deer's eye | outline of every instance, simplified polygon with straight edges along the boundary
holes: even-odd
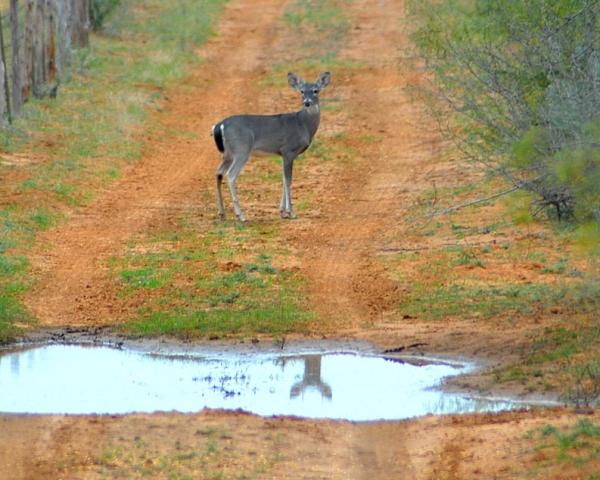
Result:
[[[314,89],[313,91],[313,95],[314,93],[315,95],[319,93],[319,90],[318,89]]]

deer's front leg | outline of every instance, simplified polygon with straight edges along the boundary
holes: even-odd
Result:
[[[282,199],[280,207],[280,214],[282,218],[292,219],[297,217],[292,207],[291,192],[293,161],[296,156],[289,155],[283,157],[283,190]]]

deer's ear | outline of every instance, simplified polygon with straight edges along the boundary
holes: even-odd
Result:
[[[330,82],[331,76],[330,72],[325,72],[320,74],[318,79],[316,83],[317,83],[318,87],[321,89],[325,88]]]
[[[288,82],[291,87],[299,91],[304,84],[304,81],[298,77],[298,76],[291,72],[289,72],[288,75]]]

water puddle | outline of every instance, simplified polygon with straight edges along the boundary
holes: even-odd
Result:
[[[0,352],[0,412],[51,414],[113,414],[162,411],[194,412],[207,408],[241,409],[261,415],[294,415],[303,417],[345,419],[360,421],[384,419],[400,419],[423,415],[493,411],[515,408],[512,402],[483,400],[444,392],[435,389],[445,377],[461,374],[473,368],[465,365],[429,364],[419,366],[402,361],[373,356],[344,353],[276,354],[243,354],[239,353],[168,355],[110,348],[66,345],[50,345],[21,351]]]

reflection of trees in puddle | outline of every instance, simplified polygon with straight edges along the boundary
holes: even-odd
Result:
[[[433,414],[459,414],[483,412],[494,412],[506,410],[512,410],[516,408],[517,404],[510,401],[471,397],[449,394],[440,394],[439,398],[435,401],[428,404],[428,410]]]
[[[35,346],[19,346],[8,349],[0,350],[0,365],[4,362],[8,361],[10,365],[10,371],[13,376],[18,377],[20,374],[22,369],[25,368],[34,369],[37,361],[43,361],[43,356],[40,356],[36,350],[39,349]]]
[[[332,399],[332,390],[330,386],[321,379],[321,367],[322,355],[307,355],[301,357],[304,361],[304,372],[302,380],[296,383],[291,387],[290,394],[290,398],[295,398],[304,394],[305,391],[312,388],[318,390],[322,396],[328,399]]]

